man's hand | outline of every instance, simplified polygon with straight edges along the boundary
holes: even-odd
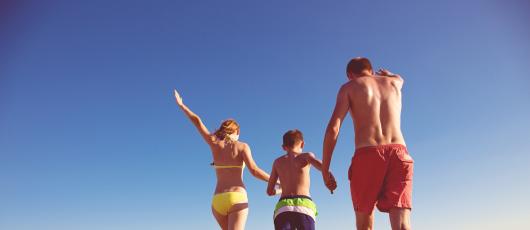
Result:
[[[174,90],[174,96],[176,100],[177,105],[181,106],[183,105],[183,101],[182,98],[179,94],[175,88]]]
[[[337,184],[335,179],[333,175],[330,171],[327,171],[323,170],[322,173],[323,179],[326,186],[330,191],[332,195],[333,193],[333,191],[337,188]]]
[[[380,68],[382,69],[379,69],[376,73],[377,75],[391,77],[396,77],[400,75],[398,75],[393,73],[386,69]]]

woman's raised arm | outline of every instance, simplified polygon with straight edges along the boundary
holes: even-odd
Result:
[[[174,89],[174,94],[177,105],[181,108],[186,115],[197,129],[198,131],[206,142],[208,145],[212,144],[213,139],[209,131],[205,125],[204,125],[199,116],[192,112],[183,102],[182,98],[176,89]]]

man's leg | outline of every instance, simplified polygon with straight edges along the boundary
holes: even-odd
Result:
[[[390,209],[389,214],[392,230],[409,230],[411,229],[410,224],[410,209],[406,208],[394,208]]]
[[[373,229],[374,217],[373,211],[370,213],[365,213],[356,211],[355,213],[356,215],[356,222],[357,230],[371,230]]]
[[[356,225],[358,230],[372,230],[374,223],[374,207],[377,202],[378,196],[382,188],[383,182],[385,178],[386,166],[385,160],[379,150],[376,148],[370,147],[372,148],[363,148],[357,149],[350,165],[348,177],[350,181],[350,189],[353,206],[356,217]]]

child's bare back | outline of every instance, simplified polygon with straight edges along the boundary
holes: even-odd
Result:
[[[304,144],[302,133],[298,130],[291,130],[284,134],[282,146],[286,153],[274,161],[272,171],[269,180],[267,191],[269,195],[276,195],[275,185],[279,179],[281,182],[281,197],[276,205],[274,213],[274,221],[275,229],[314,229],[316,215],[318,214],[316,207],[310,196],[310,169],[311,165],[320,170],[322,165],[321,161],[317,159],[313,153],[303,153],[302,151]]]
[[[274,161],[273,168],[273,173],[276,173],[280,181],[281,181],[282,197],[286,196],[295,195],[302,195],[309,196],[310,194],[309,190],[310,186],[310,170],[311,164],[320,166],[320,162],[316,159],[314,153],[306,153],[288,152],[288,153],[278,158]]]

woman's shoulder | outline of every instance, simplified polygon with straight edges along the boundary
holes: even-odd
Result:
[[[218,138],[214,133],[210,133],[209,136],[211,145],[212,144],[218,144],[220,140]]]
[[[241,150],[248,149],[250,148],[248,144],[246,142],[238,141],[235,143],[237,148]]]

